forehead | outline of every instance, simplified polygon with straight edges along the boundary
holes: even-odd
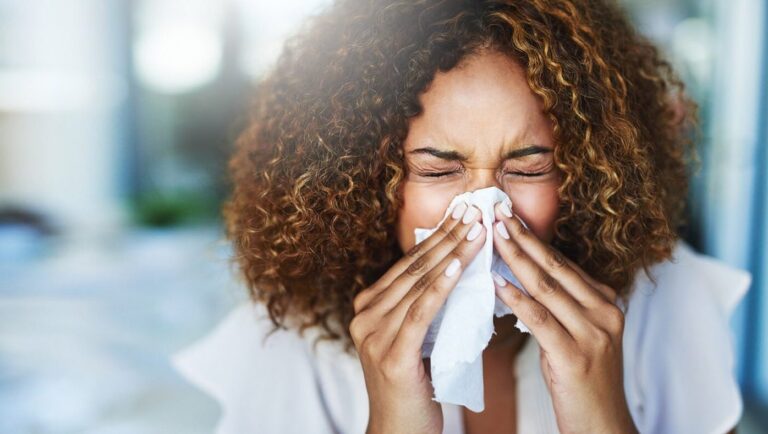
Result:
[[[491,52],[470,56],[458,66],[446,72],[438,72],[430,85],[420,97],[423,110],[421,114],[410,121],[408,136],[404,145],[406,150],[426,145],[460,149],[471,155],[477,153],[490,152],[522,146],[529,141],[552,146],[552,124],[544,113],[542,101],[528,86],[524,69],[516,62],[504,54]]]

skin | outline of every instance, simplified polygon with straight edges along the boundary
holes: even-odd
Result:
[[[560,182],[551,151],[540,152],[502,162],[504,153],[537,145],[552,150],[554,146],[551,121],[542,113],[541,103],[527,85],[522,68],[502,54],[487,53],[475,56],[446,73],[438,73],[428,89],[420,98],[425,111],[411,122],[404,146],[408,175],[402,186],[404,205],[400,208],[396,234],[401,248],[405,252],[415,244],[414,227],[434,227],[455,195],[468,191],[495,186],[505,191],[512,199],[515,209],[538,236],[548,241],[552,239],[558,204],[556,189]],[[455,151],[467,157],[467,161],[449,161],[419,150],[430,147],[440,150]],[[448,172],[462,170],[439,178],[422,176],[427,173]],[[513,172],[548,172],[540,176],[522,176]]]
[[[448,72],[439,72],[421,97],[424,112],[412,120],[404,146],[408,175],[402,186],[404,204],[400,209],[396,232],[404,257],[354,300],[355,315],[349,329],[361,359],[369,400],[369,433],[443,432],[441,405],[431,399],[434,394],[420,350],[428,327],[467,265],[478,252],[486,236],[493,235],[495,248],[532,297],[526,297],[509,283],[496,286],[498,296],[526,323],[541,347],[540,362],[552,398],[560,433],[636,433],[624,395],[622,354],[623,314],[615,305],[616,291],[591,277],[550,246],[558,207],[557,189],[561,178],[553,160],[554,143],[551,123],[542,110],[541,102],[527,85],[523,68],[506,56],[492,51],[475,54]],[[486,384],[500,385],[486,390],[486,412],[465,414],[466,429],[515,431],[513,363],[519,344],[495,344],[494,339],[484,353]],[[446,221],[432,236],[415,246],[414,227],[435,227],[455,194],[497,185],[512,199],[514,211],[512,218],[496,207],[494,233],[489,235],[481,224],[477,238],[469,241],[466,236],[481,217],[475,207]],[[513,326],[516,319],[511,315],[494,320],[500,336],[523,337]],[[459,266],[455,274],[447,277],[445,270],[457,260]],[[507,240],[496,225],[501,224],[510,236]],[[523,219],[531,229],[526,231],[517,219]],[[515,150],[526,154],[503,158]],[[429,177],[428,173],[444,173],[443,177]],[[541,174],[523,177],[520,172]]]

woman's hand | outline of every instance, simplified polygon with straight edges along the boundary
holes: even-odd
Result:
[[[434,233],[413,248],[375,283],[358,294],[354,301],[355,315],[350,324],[350,332],[362,364],[369,401],[369,418],[368,433],[402,433],[406,432],[441,433],[443,428],[442,410],[439,403],[432,400],[433,388],[420,353],[428,327],[459,279],[463,269],[476,256],[483,244],[486,236],[480,212],[476,207],[461,203]]]
[[[514,285],[495,275],[497,294],[527,326],[540,344],[540,361],[543,374],[551,395],[560,433],[637,433],[626,402],[623,384],[622,338],[624,326],[624,314],[615,304],[617,294],[613,289],[595,280],[555,249],[539,240],[534,233],[525,228],[509,208],[500,203],[495,209],[494,246],[500,255],[531,297],[526,296]]]

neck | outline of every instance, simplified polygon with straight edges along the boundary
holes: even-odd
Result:
[[[528,340],[528,333],[523,333],[514,326],[518,318],[514,315],[506,315],[502,317],[494,317],[494,326],[496,333],[492,336],[487,348],[488,350],[504,352],[512,352],[512,355],[516,354],[523,345]]]

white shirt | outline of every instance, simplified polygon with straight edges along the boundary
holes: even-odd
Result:
[[[734,309],[751,284],[751,274],[695,252],[684,241],[679,241],[670,260],[653,265],[650,271],[659,285],[655,288],[643,271],[637,273],[625,316],[623,351],[625,393],[634,422],[641,433],[722,434],[737,425],[744,406],[735,375],[734,340],[728,323]],[[262,304],[245,303],[237,307],[210,333],[173,356],[173,364],[183,376],[219,402],[222,412],[215,432],[221,434],[270,433],[365,433],[368,417],[368,403],[362,368],[357,357],[344,352],[339,342],[321,341],[313,353],[312,346],[318,328],[307,328],[303,337],[293,330],[278,330],[264,340],[272,325]],[[552,402],[541,372],[538,343],[531,336],[516,359],[518,434],[558,433]],[[443,403],[444,434],[463,434],[462,407]]]

